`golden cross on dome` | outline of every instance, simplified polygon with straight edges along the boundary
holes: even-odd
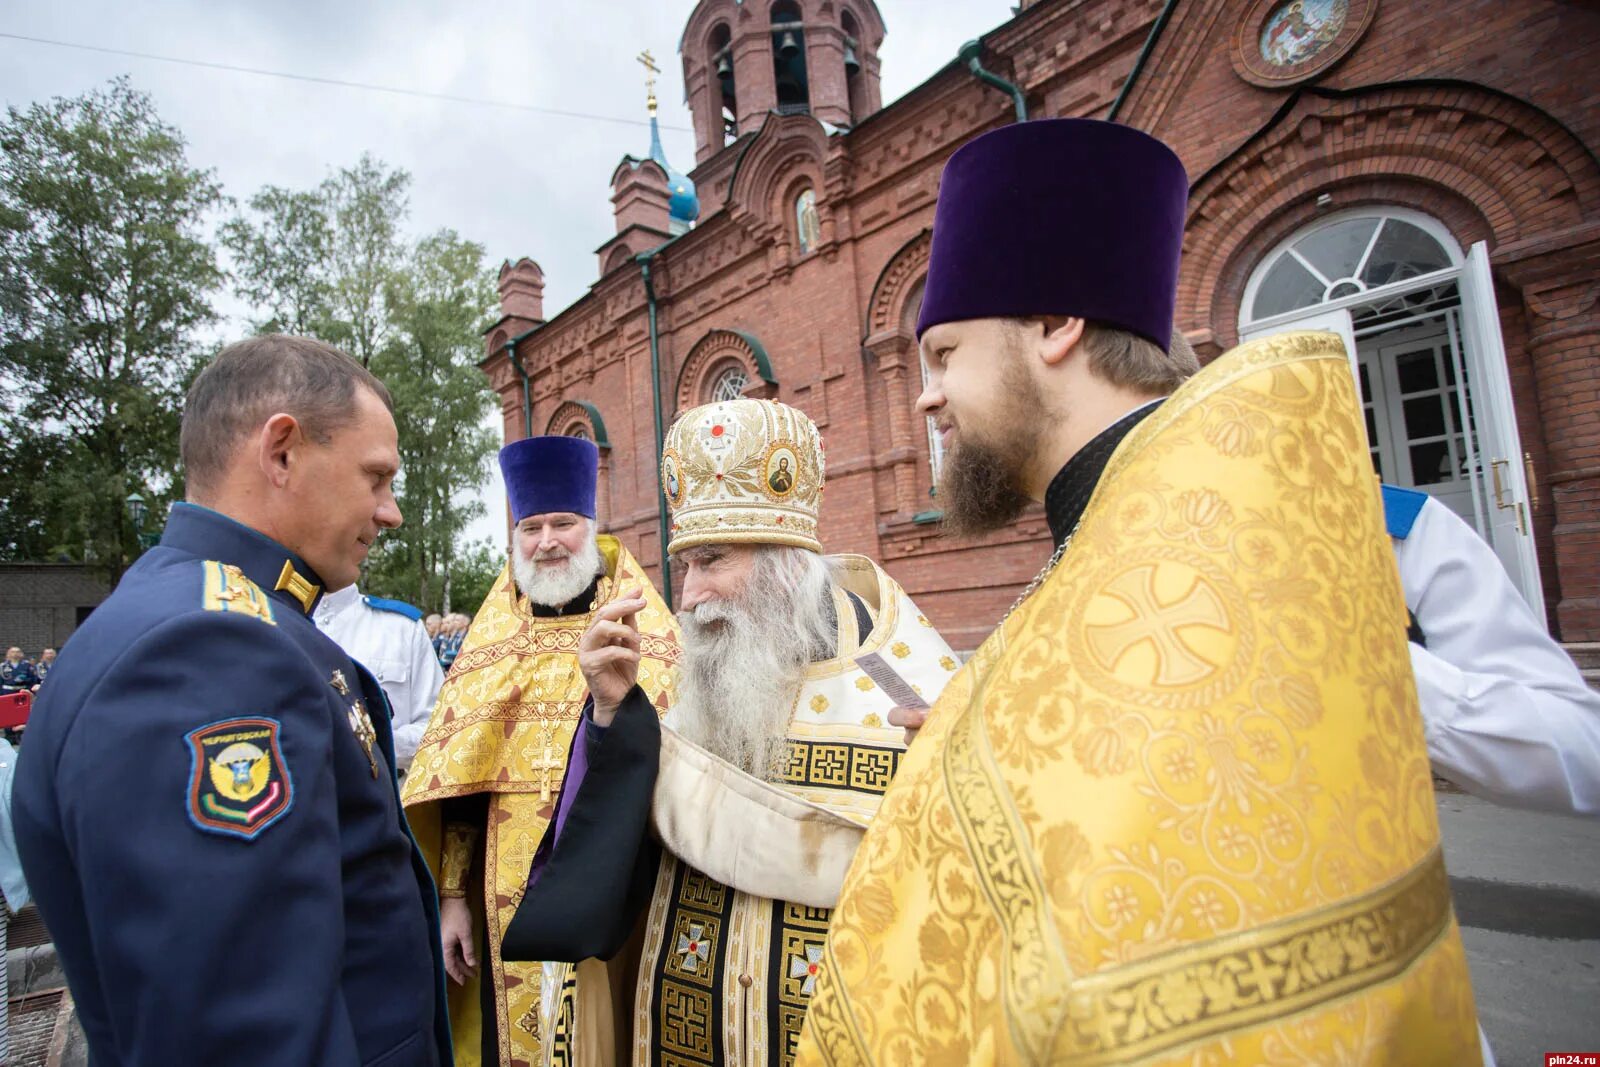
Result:
[[[660,73],[660,69],[650,51],[646,49],[640,53],[636,60],[646,69],[647,106],[652,117],[656,114],[657,106],[657,101],[655,93],[656,75]]]

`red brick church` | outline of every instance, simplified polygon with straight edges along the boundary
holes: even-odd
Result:
[[[646,159],[623,158],[611,180],[617,232],[598,249],[599,280],[583,299],[545,320],[542,271],[530,258],[506,266],[499,277],[503,317],[489,332],[484,368],[501,398],[507,440],[540,433],[584,434],[602,445],[600,520],[660,576],[657,434],[684,408],[738,394],[773,397],[802,408],[820,425],[829,453],[822,531],[826,547],[880,559],[958,648],[974,648],[1050,552],[1042,511],[1032,511],[1003,532],[972,542],[941,537],[934,481],[939,448],[912,407],[921,383],[913,330],[941,166],[958,145],[1018,117],[1111,117],[1154,133],[1177,149],[1193,182],[1177,317],[1204,359],[1263,332],[1304,327],[1338,329],[1355,352],[1374,462],[1387,481],[1426,490],[1474,523],[1563,640],[1600,641],[1600,78],[1600,9],[1552,0],[1036,0],[982,39],[900,100],[881,106],[878,55],[886,30],[872,0],[701,0],[690,13],[679,51],[698,145],[693,170],[678,174],[655,145]]]

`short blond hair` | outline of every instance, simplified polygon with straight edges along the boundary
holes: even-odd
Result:
[[[1163,351],[1157,344],[1142,336],[1117,328],[1086,322],[1080,343],[1089,357],[1089,368],[1094,374],[1117,386],[1154,395],[1166,395],[1173,392],[1200,369],[1196,353],[1181,331],[1174,325],[1169,351]]]

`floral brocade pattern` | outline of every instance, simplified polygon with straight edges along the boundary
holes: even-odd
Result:
[[[523,892],[533,856],[547,826],[564,777],[566,760],[587,692],[576,656],[577,642],[592,620],[592,613],[555,617],[534,616],[518,594],[508,565],[481,606],[445,683],[401,792],[406,814],[424,857],[445,892],[465,897],[486,943],[479,947],[487,964],[468,985],[449,988],[456,1063],[471,1067],[481,1060],[479,980],[492,982],[501,1061],[543,1063],[551,1020],[544,1019],[543,964],[503,961],[499,945]],[[599,583],[597,606],[635,585],[643,588],[647,606],[637,617],[643,637],[640,683],[660,712],[672,702],[679,645],[677,623],[634,558],[612,537],[598,538],[608,574]],[[486,826],[472,828],[486,858],[483,872],[469,870],[474,847],[441,826],[441,800],[480,793],[489,793]]]
[[[1295,334],[1248,344],[1210,365],[1129,435],[1113,457],[1061,564],[952,681],[894,781],[850,871],[836,912],[797,1063],[1372,1063],[1416,1065],[1479,1062],[1471,990],[1440,857],[1431,780],[1406,646],[1403,605],[1347,361],[1331,334]]]

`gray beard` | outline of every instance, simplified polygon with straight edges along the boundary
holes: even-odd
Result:
[[[768,780],[780,779],[795,702],[812,661],[831,656],[838,636],[831,611],[831,585],[825,562],[803,549],[772,549],[767,552],[801,553],[811,558],[786,568],[763,558],[752,572],[743,595],[737,599],[710,603],[679,613],[684,645],[678,668],[677,701],[667,722],[684,737],[751,775]]]
[[[540,568],[533,557],[524,556],[518,548],[513,550],[512,564],[513,574],[519,589],[532,603],[551,608],[560,608],[573,600],[587,590],[601,570],[601,559],[596,540],[590,536],[578,553],[568,555],[566,566]]]

